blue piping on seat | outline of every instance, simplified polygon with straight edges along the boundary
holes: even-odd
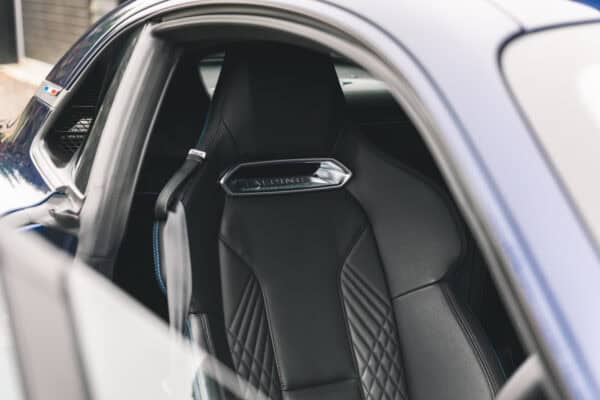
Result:
[[[160,263],[160,242],[159,244],[160,236],[160,222],[155,222],[153,226],[153,254],[154,266],[155,278],[163,294],[167,295],[167,288],[164,280],[162,274]]]

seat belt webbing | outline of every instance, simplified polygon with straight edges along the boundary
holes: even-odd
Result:
[[[181,186],[204,161],[206,157],[206,152],[196,149],[190,149],[184,163],[168,182],[158,196],[155,207],[155,216],[158,221],[165,221],[168,213],[172,205],[175,195]]]

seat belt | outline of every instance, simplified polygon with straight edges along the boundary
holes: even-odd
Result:
[[[189,152],[184,163],[168,182],[158,196],[155,208],[155,217],[157,221],[166,221],[168,213],[171,209],[175,196],[182,185],[203,163],[206,158],[206,152],[193,148],[189,150]]]
[[[188,305],[191,295],[191,266],[185,221],[181,221],[182,215],[181,210],[177,208],[175,200],[178,192],[191,175],[202,165],[206,157],[206,152],[193,148],[188,151],[185,162],[170,179],[158,196],[155,207],[155,221],[153,227],[153,256],[155,277],[160,288],[167,298],[170,324],[183,334],[185,330],[188,311]],[[177,293],[168,290],[165,275],[178,280],[181,287],[176,286],[181,293]],[[172,218],[168,219],[169,213],[173,214]],[[174,310],[177,315],[171,315]],[[165,243],[164,238],[169,240]]]
[[[166,283],[162,275],[161,267],[166,269],[173,268],[183,268],[191,271],[191,265],[189,257],[180,258],[181,254],[174,254],[182,249],[172,241],[166,244],[161,238],[161,232],[169,236],[174,235],[174,230],[167,219],[171,211],[172,217],[178,214],[175,202],[178,193],[183,185],[203,164],[206,158],[206,152],[192,147],[189,151],[185,161],[168,182],[158,196],[154,211],[156,220],[154,225],[153,240],[155,271],[156,278],[161,289],[170,302],[173,298],[173,294],[169,297]],[[194,400],[199,400],[203,398],[202,393],[210,393],[210,398],[221,399],[235,398],[229,392],[210,376],[204,376],[203,372],[199,371],[194,379],[192,396]],[[170,316],[168,318],[185,318],[188,312],[182,310],[184,315]],[[176,235],[175,242],[186,240],[180,235]],[[174,225],[185,224],[185,221],[174,221]],[[193,332],[188,328],[188,337],[192,339]],[[217,366],[213,371],[216,376],[220,376]],[[188,297],[183,295],[181,300]],[[185,322],[186,327],[190,326]]]

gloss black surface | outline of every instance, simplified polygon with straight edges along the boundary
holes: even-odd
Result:
[[[34,164],[30,154],[31,145],[35,136],[50,113],[48,106],[33,97],[21,115],[9,128],[5,133],[0,134],[0,215],[15,209],[23,208],[39,202],[51,191],[44,181]]]

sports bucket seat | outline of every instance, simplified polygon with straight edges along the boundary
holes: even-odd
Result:
[[[158,197],[156,236],[159,279],[164,283],[165,269],[178,268],[189,271],[192,281],[187,317],[192,338],[272,399],[395,399],[418,400],[447,399],[473,400],[492,399],[503,379],[491,346],[467,308],[463,307],[447,281],[451,271],[462,266],[466,243],[464,226],[448,198],[433,183],[369,145],[345,114],[344,99],[331,58],[308,50],[279,44],[257,43],[229,48],[199,145]]]

